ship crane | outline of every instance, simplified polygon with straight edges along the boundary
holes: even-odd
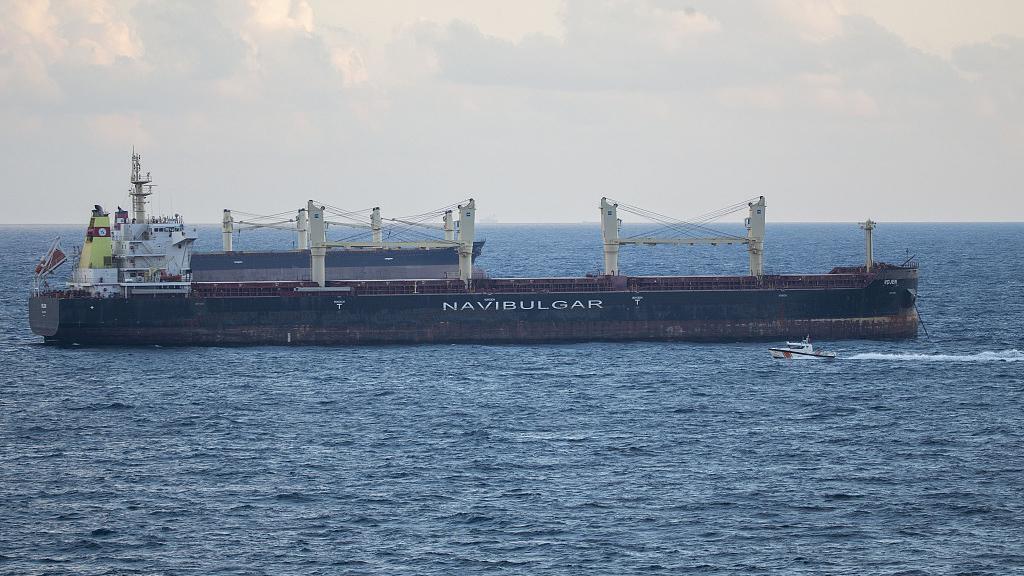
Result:
[[[243,220],[235,221],[235,224],[241,225],[253,229],[265,228],[282,229],[286,229],[290,230],[293,228],[292,224],[296,221],[293,219],[280,221],[265,223],[247,221]]]
[[[237,213],[249,218],[245,220],[234,220],[235,212],[229,209],[224,209],[222,220],[222,245],[224,253],[233,251],[233,235],[236,230],[268,228],[283,230],[292,230],[294,224],[298,231],[298,239],[299,249],[305,249],[305,231],[306,225],[305,210],[300,210],[296,218],[279,220],[289,213],[281,213],[264,216],[241,212]]]
[[[435,230],[442,230],[444,229],[443,225],[423,223],[405,220],[398,218],[387,218],[386,220],[390,222],[394,222],[407,225]]]
[[[434,224],[398,218],[381,218],[379,207],[372,210],[370,224],[325,220],[325,224],[372,231],[374,242],[379,243],[383,241],[383,221],[392,222],[410,227],[423,228],[431,230],[440,230],[445,232],[445,240],[454,241],[455,225],[452,215],[452,210],[445,210],[443,224]]]
[[[382,220],[379,207],[373,207],[370,212],[370,224],[358,222],[359,217],[357,213],[335,210],[335,214],[358,221],[352,222],[325,220],[323,224],[365,230],[371,230],[372,236],[374,242],[381,242],[383,238]]]
[[[281,229],[294,229],[297,235],[297,249],[302,250],[309,248],[309,230],[307,208],[298,209],[297,217],[284,220],[268,221],[263,220],[281,217],[284,213],[267,216],[238,212],[250,219],[237,221],[234,217],[236,213],[229,209],[223,210],[222,227],[222,235],[223,251],[228,252],[233,251],[233,236],[235,231],[264,228]],[[352,221],[330,220],[324,219],[324,225],[335,226],[371,231],[373,245],[379,247],[383,246],[383,220],[379,207],[375,207],[370,210],[369,223],[360,222],[365,216],[358,212],[351,212],[329,207],[336,216],[347,218]],[[408,217],[413,218],[442,214],[443,223],[439,225],[409,219],[389,218],[385,220],[409,227],[416,227],[444,231],[446,246],[454,246],[458,244],[455,240],[457,222],[453,217],[453,210],[444,208],[443,212],[431,213]]]
[[[647,210],[605,198],[600,203],[602,235],[604,246],[605,275],[619,275],[619,248],[624,245],[646,245],[651,246],[661,244],[685,246],[704,245],[725,245],[742,244],[748,246],[750,275],[760,277],[764,274],[763,261],[766,200],[762,196],[709,213],[690,221],[681,221]],[[619,208],[627,212],[648,218],[663,224],[664,228],[685,235],[681,237],[661,238],[650,236],[620,237],[621,220],[617,217]],[[749,212],[745,222],[747,233],[746,237],[726,234],[708,228],[705,223],[742,209],[747,208]],[[717,235],[704,235],[710,233]]]
[[[306,209],[309,221],[309,231],[311,258],[311,279],[321,287],[326,286],[326,275],[325,262],[327,248],[383,248],[387,249],[418,248],[427,249],[456,247],[459,255],[459,275],[461,280],[468,283],[472,277],[472,257],[475,232],[475,201],[470,199],[454,207],[458,210],[458,221],[453,219],[453,209],[431,212],[401,219],[389,219],[409,226],[434,227],[421,222],[429,217],[443,214],[443,224],[441,228],[445,233],[445,239],[427,239],[415,241],[384,241],[382,231],[382,220],[379,207],[372,209],[370,227],[372,235],[371,241],[328,241],[326,237],[327,224],[339,224],[325,220],[325,211],[329,208],[312,200],[308,201]],[[333,213],[353,219],[353,213],[333,209]],[[343,225],[365,229],[365,224]],[[457,239],[455,234],[456,224],[458,232]]]
[[[418,227],[434,230],[442,230],[445,234],[445,240],[452,241],[455,239],[455,222],[453,218],[453,211],[449,209],[444,211],[443,216],[443,223],[440,225],[400,219],[401,218],[389,218],[388,221],[404,224],[409,226]]]

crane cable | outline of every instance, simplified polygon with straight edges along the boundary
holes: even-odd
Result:
[[[689,220],[681,220],[650,210],[609,199],[616,204],[626,212],[646,218],[663,225],[651,232],[635,234],[626,238],[633,238],[670,231],[685,237],[700,237],[700,235],[712,234],[741,240],[745,237],[723,232],[704,225],[708,222],[736,212],[748,207],[756,198],[750,200],[733,204],[701,215]]]

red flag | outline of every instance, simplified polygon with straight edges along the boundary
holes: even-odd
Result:
[[[36,267],[35,272],[36,276],[42,276],[53,272],[66,261],[66,255],[59,246],[60,238],[55,238],[46,254],[40,260]]]

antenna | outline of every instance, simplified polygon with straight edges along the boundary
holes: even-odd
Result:
[[[141,169],[141,155],[136,153],[133,146],[132,155],[132,168],[131,181],[133,185],[133,189],[130,193],[132,202],[133,220],[136,223],[145,223],[146,219],[146,211],[147,197],[152,194],[152,190],[150,173],[148,171],[143,177]]]

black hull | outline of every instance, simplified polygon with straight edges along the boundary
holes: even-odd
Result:
[[[355,288],[338,287],[334,292],[290,292],[267,296],[214,296],[109,298],[34,296],[29,304],[32,329],[50,342],[65,344],[190,345],[314,344],[339,345],[420,343],[515,343],[577,341],[665,340],[692,341],[768,341],[810,336],[817,339],[884,339],[916,337],[919,324],[914,301],[917,285],[917,270],[899,269],[866,276],[860,287],[766,288],[670,290],[623,290],[504,292],[471,291],[427,294],[393,294],[363,293]]]

